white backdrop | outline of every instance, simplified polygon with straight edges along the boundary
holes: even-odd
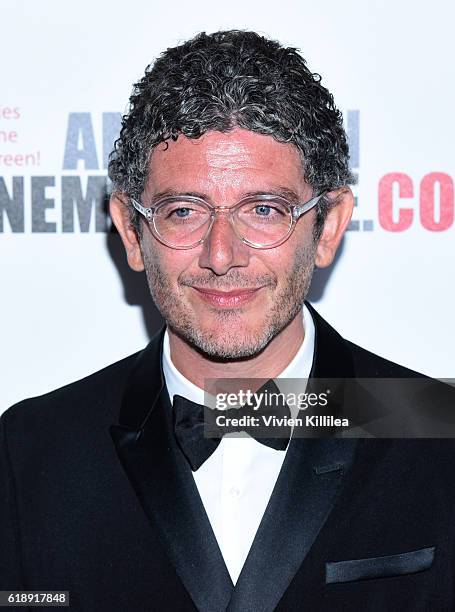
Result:
[[[233,28],[253,29],[301,49],[312,70],[320,73],[349,122],[354,164],[359,175],[355,221],[344,242],[340,257],[329,273],[318,274],[310,297],[316,307],[344,336],[381,355],[436,377],[455,377],[455,295],[454,282],[455,254],[454,195],[455,88],[453,76],[455,6],[449,0],[420,3],[408,1],[390,2],[282,0],[278,3],[232,0],[225,7],[206,0],[170,3],[131,0],[127,3],[45,0],[8,3],[2,7],[0,123],[0,279],[1,297],[0,412],[24,397],[40,394],[84,376],[144,346],[157,320],[142,277],[127,270],[117,236],[98,230],[95,217],[83,219],[92,201],[73,214],[73,197],[85,197],[88,182],[95,201],[106,172],[102,163],[115,132],[118,114],[125,111],[132,84],[159,52],[199,32]]]

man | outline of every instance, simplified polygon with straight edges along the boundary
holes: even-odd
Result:
[[[442,440],[362,440],[327,437],[304,439],[296,435],[275,445],[249,435],[204,439],[197,421],[207,379],[357,379],[372,377],[413,378],[415,374],[344,340],[305,301],[314,267],[330,266],[351,216],[353,205],[347,146],[341,118],[331,96],[296,51],[250,32],[229,31],[197,37],[165,52],[137,84],[108,168],[114,185],[110,209],[132,269],[146,272],[151,294],[167,324],[143,351],[67,387],[12,407],[2,418],[2,441],[0,589],[68,590],[73,610],[200,610],[204,611],[333,610],[447,610],[455,608],[453,444]],[[407,404],[402,393],[395,404]]]

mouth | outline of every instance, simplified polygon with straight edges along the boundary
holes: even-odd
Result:
[[[192,287],[203,301],[217,308],[234,308],[242,305],[254,299],[263,287],[260,287],[248,289],[235,289],[228,291],[222,291],[211,289]]]

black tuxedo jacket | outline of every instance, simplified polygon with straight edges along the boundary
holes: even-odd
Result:
[[[336,439],[292,439],[279,478],[236,586],[231,581],[188,465],[177,446],[172,431],[172,412],[161,369],[162,330],[154,337],[147,348],[87,378],[46,395],[23,402],[6,411],[1,420],[0,531],[0,589],[69,590],[71,610],[105,612],[165,611],[169,610],[214,612],[321,611],[455,610],[455,477],[455,445],[451,440]],[[415,374],[345,341],[311,308],[316,328],[316,346],[312,377],[407,377]]]

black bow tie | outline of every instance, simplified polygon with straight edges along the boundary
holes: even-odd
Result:
[[[246,432],[261,443],[277,450],[285,450],[288,444],[292,428],[282,421],[283,417],[287,419],[291,416],[289,408],[285,402],[277,402],[255,411],[253,406],[246,405],[239,408],[231,408],[223,411],[207,408],[203,405],[195,403],[182,396],[175,395],[173,403],[175,436],[180,447],[194,472],[211,456],[216,449],[224,435],[228,433]],[[224,421],[229,423],[232,419],[243,421],[242,425],[224,425],[220,428],[216,423],[216,417],[221,416],[225,417]],[[280,392],[273,381],[269,381],[259,391]],[[260,427],[249,424],[252,418],[259,419]],[[272,417],[268,426],[263,425],[262,417]],[[210,431],[210,438],[206,435]]]

